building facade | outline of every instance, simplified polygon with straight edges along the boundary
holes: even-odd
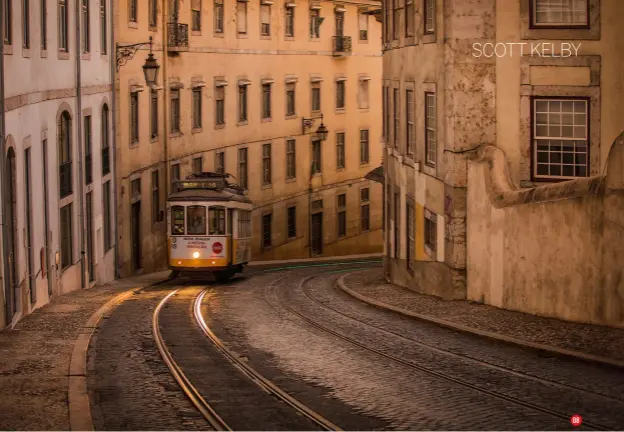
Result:
[[[624,325],[624,276],[612,257],[621,248],[623,207],[617,170],[622,146],[616,139],[624,130],[624,43],[619,33],[624,4],[617,0],[389,0],[384,3],[384,135],[386,139],[386,272],[393,282],[445,298],[474,300],[506,308],[568,319],[612,325]],[[580,230],[571,235],[570,227]]]
[[[380,164],[381,94],[377,91],[381,82],[380,24],[368,13],[380,8],[377,1],[322,2],[296,1],[289,2],[216,0],[196,0],[189,2],[128,0],[117,5],[116,33],[120,44],[142,43],[152,37],[155,56],[161,66],[157,85],[146,87],[141,68],[147,51],[143,50],[120,68],[116,83],[119,106],[117,116],[119,151],[118,155],[120,268],[124,274],[161,268],[166,265],[166,232],[165,201],[176,180],[198,171],[228,172],[236,182],[247,188],[254,204],[253,221],[254,230],[253,259],[260,260],[381,252],[381,190],[379,184],[363,179],[367,171]],[[321,140],[315,132],[322,121],[329,131],[326,140]]]
[[[111,9],[109,1],[47,0],[36,2],[4,0],[2,4],[3,60],[1,70],[4,103],[0,121],[4,138],[2,169],[2,248],[3,264],[2,309],[0,313],[0,327],[13,324],[26,314],[48,302],[52,296],[114,280],[114,194],[111,87],[112,69]]]

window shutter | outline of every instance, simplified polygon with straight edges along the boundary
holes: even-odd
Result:
[[[368,18],[368,16],[363,13],[360,13],[359,16],[359,29],[362,30],[367,30]]]
[[[192,3],[192,10],[201,10],[201,0],[192,0],[191,5]]]
[[[261,22],[264,23],[269,23],[270,21],[270,6],[266,5],[261,5]]]

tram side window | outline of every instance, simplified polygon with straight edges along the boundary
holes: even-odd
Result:
[[[173,206],[172,209],[172,218],[171,235],[184,235],[184,226],[185,212],[183,206]]]
[[[239,211],[238,224],[238,238],[247,238],[252,237],[251,230],[251,212],[247,211]]]
[[[226,235],[225,212],[225,208],[217,208],[211,207],[209,211],[210,226],[210,230],[209,235]]]
[[[192,235],[206,235],[206,208],[203,206],[189,206],[187,209],[187,234]]]

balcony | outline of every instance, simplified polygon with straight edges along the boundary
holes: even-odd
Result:
[[[350,36],[333,36],[333,55],[336,57],[342,57],[351,54],[352,48],[352,40]]]
[[[188,51],[189,42],[188,33],[188,24],[183,24],[172,22],[174,23],[168,23],[168,52],[179,52]]]

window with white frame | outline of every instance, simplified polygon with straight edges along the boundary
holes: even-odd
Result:
[[[22,0],[22,42],[23,48],[27,49],[30,48],[30,0]],[[87,0],[82,0],[83,4]]]
[[[157,26],[158,0],[149,0],[149,17],[148,21],[150,27],[155,27]]]
[[[192,109],[193,123],[193,128],[197,129],[202,127],[202,87],[192,88],[193,110]]]
[[[130,96],[130,139],[131,143],[137,143],[139,140],[139,92],[132,92]]]
[[[42,50],[47,50],[47,0],[40,0],[40,23],[41,43],[40,45]],[[104,49],[101,53],[107,53]],[[102,0],[102,4],[104,5],[104,1]]]
[[[346,157],[345,152],[345,132],[340,132],[336,134],[336,168],[339,169],[345,168],[345,161]]]
[[[360,130],[360,164],[368,164],[370,159],[369,136],[369,130],[367,129],[365,130]]]
[[[239,186],[246,188],[248,187],[248,167],[247,163],[248,159],[248,148],[240,148],[238,151],[238,178]]]
[[[271,110],[271,83],[262,84],[262,119],[270,119],[272,115]]]
[[[285,8],[285,37],[294,37],[294,32],[295,12],[295,8],[287,5]]]
[[[436,104],[435,93],[429,92],[425,92],[425,129],[426,163],[431,166],[435,166],[437,159],[436,121]]]
[[[90,13],[89,0],[81,0],[82,34],[82,52],[86,53],[90,52]]]
[[[532,14],[532,25],[536,27],[542,26],[563,27],[583,27],[589,24],[588,18],[589,12],[589,0],[531,0]]]
[[[223,33],[224,29],[224,13],[223,0],[214,0],[214,33]]]
[[[435,0],[424,0],[424,34],[431,34],[435,33]]]
[[[309,16],[309,35],[310,39],[316,39],[320,38],[320,27],[322,20],[320,16],[320,11],[317,9],[310,9]]]
[[[588,100],[582,99],[534,98],[533,103],[533,172],[535,178],[566,178],[585,177],[589,175],[589,138],[588,133],[589,123]]]
[[[217,86],[215,89],[215,125],[225,125],[225,86]]]
[[[261,36],[271,36],[271,6],[267,4],[261,4],[260,7],[261,29]]]
[[[180,89],[170,89],[170,129],[172,133],[180,132],[181,118],[181,112]]]
[[[346,81],[344,80],[339,80],[337,81],[336,82],[336,109],[345,109],[345,85]]]
[[[107,40],[107,17],[106,4],[106,0],[100,0],[100,40],[101,44],[100,51],[103,55],[107,54],[108,49]]]
[[[286,116],[294,116],[296,112],[296,107],[295,103],[296,103],[295,83],[286,83]]]
[[[287,161],[286,170],[286,178],[291,179],[296,177],[296,140],[292,139],[288,139],[290,140],[286,140],[286,163]]]
[[[12,43],[12,0],[3,0],[3,36],[5,45],[11,45]],[[64,5],[65,0],[61,0],[59,6],[60,8],[61,1]]]
[[[247,112],[248,103],[247,99],[248,93],[248,85],[245,83],[240,83],[238,87],[238,122],[246,122],[248,119],[248,110]]]
[[[191,12],[192,18],[191,16],[192,31],[201,31],[201,0],[192,0],[191,5]]]
[[[425,250],[430,257],[434,258],[437,248],[437,215],[426,209],[425,208],[424,215],[424,240]]]
[[[68,34],[69,30],[68,25],[68,11],[67,0],[59,0],[58,7],[59,14],[58,17],[58,31],[59,47],[59,51],[64,52],[69,52],[68,41]],[[5,37],[5,44],[6,42],[6,35]],[[5,30],[6,33],[6,27]]]
[[[138,0],[129,0],[128,6],[129,8],[129,15],[128,17],[129,21],[133,22],[137,22],[138,10]]]
[[[311,110],[314,112],[319,112],[321,109],[321,86],[320,82],[316,82],[311,84]]]

